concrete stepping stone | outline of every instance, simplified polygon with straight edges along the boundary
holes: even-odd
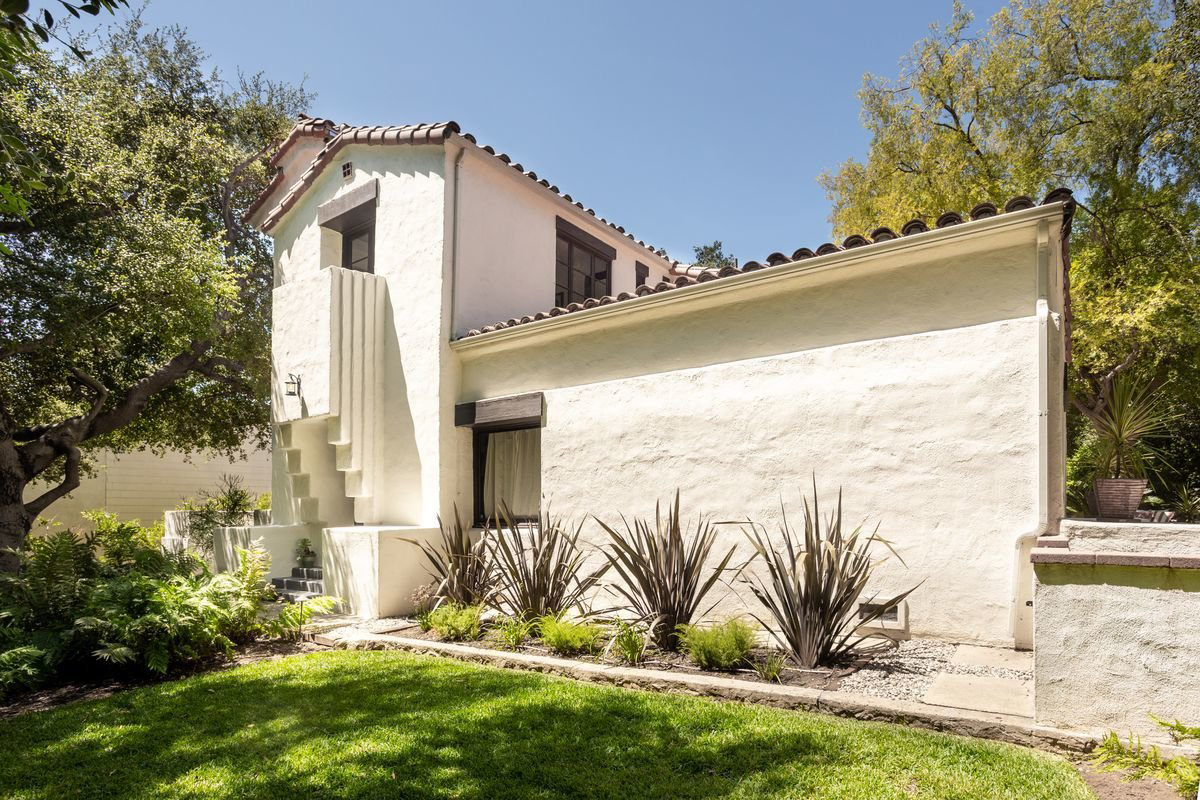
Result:
[[[937,675],[922,701],[928,704],[962,709],[1027,717],[1032,718],[1034,711],[1032,682],[1008,678],[942,673]]]
[[[962,644],[958,647],[951,659],[950,664],[961,665],[1004,668],[1014,670],[1033,671],[1033,653],[1029,651],[1018,651],[1004,648]]]

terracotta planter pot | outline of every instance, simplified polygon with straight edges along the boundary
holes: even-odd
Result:
[[[1129,520],[1133,519],[1149,482],[1145,479],[1123,478],[1104,478],[1095,480],[1095,488],[1098,516],[1102,519]]]

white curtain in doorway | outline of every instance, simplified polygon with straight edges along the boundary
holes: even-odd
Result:
[[[538,515],[540,506],[540,428],[532,428],[522,430],[495,432],[488,436],[483,488],[483,503],[485,515],[493,518],[501,503],[506,503],[514,517],[532,517]]]

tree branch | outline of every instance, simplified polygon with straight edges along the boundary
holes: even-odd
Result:
[[[49,506],[62,497],[68,494],[80,485],[80,468],[81,452],[78,447],[70,446],[66,452],[65,474],[61,483],[47,491],[34,500],[25,504],[25,510],[32,517],[36,517]]]

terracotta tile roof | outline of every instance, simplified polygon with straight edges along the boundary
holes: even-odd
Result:
[[[527,170],[508,155],[487,145],[480,145],[471,133],[462,133],[460,126],[454,121],[397,126],[359,126],[337,125],[327,120],[302,116],[268,163],[276,167],[286,150],[301,136],[326,136],[328,142],[279,202],[266,216],[260,226],[265,231],[270,229],[290,210],[323,170],[334,159],[341,148],[351,144],[442,144],[453,134],[458,134],[498,160],[633,242],[661,261],[668,261],[665,251],[636,238],[622,227],[605,219],[531,170]],[[278,175],[243,214],[243,219],[249,219],[279,187],[282,178]]]
[[[919,219],[912,219],[903,226],[899,235],[888,227],[876,228],[868,237],[856,234],[846,238],[841,246],[831,243],[824,243],[814,250],[804,247],[796,249],[789,256],[782,252],[770,253],[763,262],[749,261],[737,268],[733,266],[717,269],[676,264],[670,268],[675,280],[640,287],[634,292],[626,292],[553,308],[548,311],[511,319],[468,331],[463,338],[472,337],[545,319],[697,284],[831,254],[858,247],[864,247],[928,231],[930,227]],[[1002,212],[992,203],[981,203],[973,208],[966,217],[956,212],[947,212],[936,218],[935,227],[942,228],[995,216]],[[1065,202],[1064,217],[1068,232],[1074,205],[1071,190],[1061,188],[1051,191],[1040,205]],[[1037,203],[1026,195],[1011,198],[1004,206],[1004,214],[1036,207]]]

